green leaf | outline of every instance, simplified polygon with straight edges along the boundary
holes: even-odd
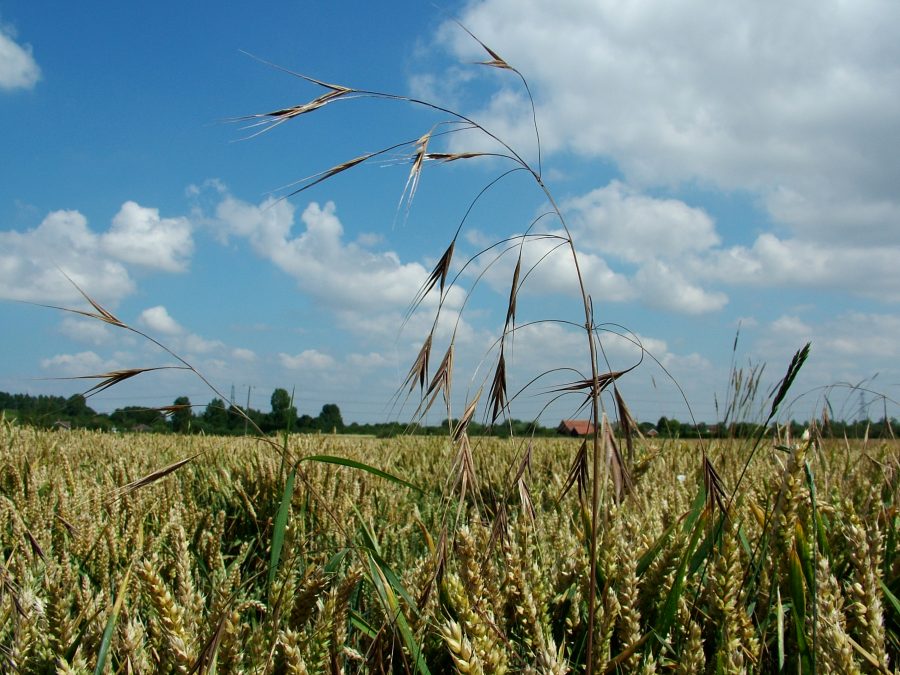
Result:
[[[119,586],[116,599],[114,603],[105,628],[101,642],[96,666],[94,670],[94,675],[102,675],[105,667],[115,628],[120,610],[126,594],[132,568],[133,567],[129,566]]]
[[[678,601],[683,591],[685,576],[701,535],[704,530],[705,518],[700,518],[705,507],[706,495],[705,486],[701,484],[700,489],[685,522],[685,533],[691,527],[693,528],[690,540],[681,557],[672,585],[660,613],[655,630],[657,635],[667,635],[674,622],[677,613]]]
[[[424,493],[424,490],[409,482],[394,475],[361,462],[341,457],[326,455],[313,455],[301,458],[301,461],[313,461],[334,464],[362,470],[395,483],[412,489],[420,493]]]
[[[416,670],[422,675],[431,675],[425,662],[425,658],[406,619],[394,593],[382,569],[370,553],[368,578],[373,584],[385,610],[397,628],[409,654],[413,659]]]
[[[359,614],[355,611],[351,609],[349,612],[350,623],[358,630],[371,639],[375,639],[378,635],[378,631],[374,628]]]
[[[296,468],[288,475],[275,521],[273,531],[267,583],[270,595],[278,568],[282,551],[290,506],[292,498],[296,476]]]
[[[900,600],[891,591],[885,583],[883,579],[878,579],[883,592],[894,612],[900,617]]]
[[[806,636],[806,600],[805,579],[800,558],[795,547],[790,551],[788,569],[788,581],[792,602],[792,614],[794,621],[798,647],[801,659],[806,665],[802,672],[808,672],[811,659],[810,649]]]
[[[785,662],[785,644],[784,621],[784,606],[781,599],[780,588],[776,586],[777,600],[777,650],[778,656],[779,672],[783,671]]]

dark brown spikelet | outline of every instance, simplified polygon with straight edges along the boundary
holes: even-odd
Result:
[[[582,499],[586,493],[588,474],[587,447],[587,439],[584,439],[579,447],[563,488],[558,501],[562,500],[574,484],[577,484],[579,499]]]
[[[617,503],[621,503],[632,488],[632,480],[623,460],[614,437],[610,423],[604,412],[602,420],[602,429],[604,437],[607,459],[615,491],[615,498]]]
[[[445,401],[449,404],[451,395],[453,362],[454,347],[451,342],[446,353],[434,375],[425,394],[426,401],[424,407],[421,411],[422,416],[428,412],[440,393],[442,393]]]
[[[453,255],[455,247],[455,237],[435,266],[427,279],[418,291],[407,313],[406,318],[409,318],[435,286],[439,284],[440,293],[443,296],[447,278],[450,270]]]
[[[425,383],[428,379],[428,369],[433,336],[429,334],[419,351],[415,361],[410,369],[403,386],[409,385],[409,391],[412,392],[418,382],[420,391],[424,391]]]
[[[595,389],[593,378],[588,378],[576,381],[551,391],[559,393],[566,392],[575,392],[583,390],[588,391],[590,397],[592,389],[594,395],[598,395],[610,384],[629,371],[615,371],[604,373],[598,375]]]
[[[259,131],[247,136],[245,140],[253,138],[267,132],[280,125],[299,116],[312,112],[355,91],[340,85],[330,84],[301,75],[297,76],[328,89],[327,92],[307,102],[294,106],[279,109],[267,112],[248,115],[231,119],[230,122],[251,122],[244,129],[250,129],[261,127]]]
[[[630,412],[618,388],[614,387],[614,395],[621,427],[626,446],[628,466],[633,468],[634,464],[634,436],[643,437],[638,424]]]
[[[175,462],[161,469],[155,471],[116,490],[116,497],[120,498],[136,490],[151,484],[161,479],[180,468],[194,459],[202,453],[198,453],[190,457]]]
[[[489,153],[477,152],[468,152],[446,153],[439,152],[437,153],[427,153],[424,159],[429,160],[443,162],[450,162],[463,159],[468,159],[486,156]]]
[[[300,181],[303,185],[285,196],[289,197],[294,196],[310,188],[331,178],[336,175],[352,168],[366,161],[378,153],[368,153],[354,158],[333,167],[325,171]]]
[[[100,392],[121,382],[143,373],[159,370],[174,369],[188,369],[183,366],[164,366],[160,367],[134,368],[110,371],[106,373],[73,377],[64,379],[99,379],[102,381],[83,392],[83,396],[87,397]]]
[[[491,420],[492,425],[496,421],[500,414],[505,410],[507,403],[506,370],[504,351],[501,346],[500,354],[489,394],[489,403],[492,409]]]
[[[93,312],[37,303],[36,305],[67,312],[99,320],[114,326],[127,329],[128,326],[90,297],[84,290],[61,269],[60,271],[65,277],[95,310]]]
[[[718,474],[708,456],[704,455],[703,460],[703,469],[704,481],[707,497],[707,510],[712,511],[714,507],[718,507],[721,512],[727,516],[727,510],[725,504],[726,492],[723,481]]]
[[[769,414],[769,420],[774,417],[780,404],[783,400],[807,358],[809,354],[811,343],[807,342],[803,347],[796,352],[792,358],[787,371],[773,400],[771,410]]]
[[[515,324],[516,306],[519,280],[522,260],[520,255],[517,261],[514,273],[509,297],[507,314],[505,322],[504,333],[508,331],[510,327]]]
[[[526,479],[526,474],[530,474],[533,444],[530,440],[526,450],[518,468],[514,481],[517,487],[523,511],[527,516],[530,522],[534,523],[536,516],[536,512]]]
[[[483,65],[500,69],[514,70],[502,57],[480,40],[464,26],[457,22],[460,27],[467,33],[491,56],[491,60],[489,61],[478,62],[479,65]]]

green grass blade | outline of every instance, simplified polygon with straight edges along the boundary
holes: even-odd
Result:
[[[270,595],[281,557],[290,506],[293,494],[296,476],[296,468],[288,475],[275,521],[273,530],[267,583]]]
[[[133,567],[129,566],[119,586],[116,599],[111,612],[108,618],[101,642],[100,648],[98,652],[97,664],[94,670],[94,675],[100,675],[104,672],[107,659],[119,613],[126,594],[132,568]]]
[[[900,618],[900,600],[889,588],[885,583],[883,579],[879,579],[880,586],[883,592],[894,612]]]
[[[702,517],[706,499],[706,493],[705,486],[701,483],[699,491],[685,522],[685,532],[692,528],[691,538],[681,557],[671,588],[660,612],[655,630],[657,635],[668,635],[677,615],[678,601],[683,591],[685,577],[703,531],[705,518]]]
[[[396,596],[382,569],[371,554],[369,560],[369,579],[375,588],[384,608],[398,630],[409,654],[413,659],[415,670],[422,675],[430,675],[424,656],[416,639],[397,600]]]
[[[425,493],[421,488],[409,482],[394,475],[361,462],[341,457],[326,455],[313,455],[304,457],[299,461],[313,461],[334,464],[362,470],[379,477],[414,490],[420,493]]]
[[[785,663],[785,643],[784,620],[784,606],[781,599],[780,588],[776,586],[777,600],[777,648],[779,672],[783,671]]]

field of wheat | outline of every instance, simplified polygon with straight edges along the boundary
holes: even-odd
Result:
[[[39,431],[4,423],[0,451],[0,671],[30,673],[107,673],[578,672],[584,669],[589,566],[587,505],[572,471],[579,440],[472,440],[472,467],[461,470],[449,439],[294,436],[285,441],[294,458],[341,457],[381,470],[396,480],[357,467],[316,460],[299,461],[295,475],[271,445],[248,439]],[[801,441],[780,449],[769,439],[759,448],[733,504],[726,503],[748,450],[746,442],[724,441],[707,449],[727,498],[718,504],[694,442],[640,443],[620,501],[611,476],[600,533],[593,671],[704,673],[775,672],[897,672],[900,630],[897,490],[900,479],[900,451],[894,442]],[[164,475],[155,472],[189,456],[192,460]]]

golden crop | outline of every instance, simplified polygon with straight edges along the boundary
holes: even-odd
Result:
[[[521,672],[561,673],[583,670],[587,620],[589,507],[575,487],[561,497],[579,441],[535,440],[521,482],[508,469],[519,466],[530,441],[473,440],[474,471],[462,496],[448,439],[409,438],[384,440],[334,436],[290,437],[290,456],[331,455],[363,462],[420,487],[421,492],[358,468],[312,461],[300,461],[276,570],[270,560],[288,469],[271,447],[251,439],[38,431],[4,423],[0,451],[0,672],[93,672],[138,673],[175,672]],[[595,671],[705,673],[808,671],[813,661],[818,673],[889,672],[898,665],[897,534],[898,446],[894,443],[799,443],[789,450],[762,446],[725,520],[713,499],[707,504],[698,448],[688,441],[638,445],[630,493],[605,513],[598,555],[598,609],[594,639]],[[745,443],[724,441],[707,449],[726,488],[733,486],[748,450]],[[197,456],[179,469],[139,487],[128,485],[179,459]]]

